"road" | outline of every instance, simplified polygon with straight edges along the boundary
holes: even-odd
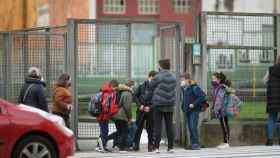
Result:
[[[179,158],[243,158],[280,158],[280,147],[278,146],[267,147],[265,146],[245,146],[241,147],[232,147],[228,149],[224,150],[219,150],[215,148],[207,148],[197,151],[188,150],[180,149],[176,149],[174,154],[167,154],[163,147],[160,154],[150,153],[142,151],[143,152],[134,153],[136,152],[131,152],[123,154],[117,153],[106,153],[106,154],[94,152],[79,152],[74,155],[74,158],[170,158],[174,157]]]

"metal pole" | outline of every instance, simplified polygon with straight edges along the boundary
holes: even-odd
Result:
[[[23,63],[24,71],[24,75],[26,75],[29,67],[29,58],[28,43],[28,34],[26,33],[23,34],[23,39],[22,43],[23,47]],[[20,34],[19,36],[21,36]]]
[[[129,23],[128,25],[127,23],[128,31],[128,77],[131,81],[132,77],[132,36],[131,38],[132,34],[132,30],[131,23]]]
[[[50,83],[51,77],[50,68],[51,70],[50,65],[51,65],[50,58],[50,37],[49,33],[50,31],[48,27],[46,30],[46,33],[47,31],[45,42],[46,52],[45,57],[46,55],[46,78],[47,92],[49,93],[50,91],[50,85],[51,87]],[[49,95],[51,94],[47,94]]]
[[[71,115],[72,117],[70,118],[71,122],[71,129],[73,130],[76,137],[77,139],[78,137],[78,115],[79,107],[78,102],[77,83],[77,58],[78,60],[77,49],[76,44],[77,44],[76,40],[77,34],[77,30],[76,25],[77,27],[76,21],[73,19],[68,19],[67,22],[67,66],[66,73],[67,71],[70,75],[72,82],[72,89],[71,89],[73,96],[73,100],[74,110],[71,111]],[[79,147],[77,142],[76,145],[77,150],[79,150]]]
[[[11,60],[12,50],[13,52],[12,47],[12,34],[10,33],[6,33],[4,36],[5,46],[4,59],[5,57],[4,64],[5,68],[4,71],[4,88],[5,86],[4,91],[5,99],[7,100],[11,99],[8,97],[12,95],[10,95],[10,91],[9,87],[11,87],[10,82],[11,84]]]

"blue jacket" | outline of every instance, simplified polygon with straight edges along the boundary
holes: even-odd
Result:
[[[184,112],[197,111],[201,111],[201,107],[202,103],[206,101],[206,95],[200,87],[196,84],[192,84],[192,85],[182,87],[183,97],[182,109]],[[195,107],[191,109],[189,106],[191,104],[195,105],[193,106]]]
[[[31,78],[27,78],[24,85],[21,90],[20,93],[18,100],[18,103],[20,103],[34,107],[42,110],[47,112],[49,111],[48,106],[46,95],[44,88],[46,84],[38,79]],[[25,99],[24,97],[25,95]]]

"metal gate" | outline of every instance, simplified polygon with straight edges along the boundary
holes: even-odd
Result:
[[[220,13],[208,12],[204,14],[206,33],[205,44],[207,48],[208,62],[208,91],[211,92],[211,74],[216,71],[221,71],[225,73],[228,78],[232,81],[234,87],[244,103],[243,106],[244,107],[243,112],[246,112],[246,116],[241,115],[244,118],[263,118],[265,111],[264,111],[266,96],[266,87],[263,81],[264,76],[269,67],[274,63],[277,52],[277,16],[273,15],[263,14],[225,13]]]
[[[41,70],[42,76],[47,84],[48,96],[50,96],[51,88],[55,81],[61,73],[65,72],[65,62],[66,48],[65,50],[66,42],[66,33],[45,32],[41,32],[42,30],[38,31],[18,31],[12,32],[0,33],[0,71],[2,75],[0,77],[0,97],[12,101],[16,101],[19,94],[20,90],[23,85],[29,67],[33,66],[37,67]]]
[[[73,115],[72,126],[78,139],[96,139],[100,133],[98,125],[94,119],[87,114],[87,105],[90,96],[99,91],[104,82],[108,82],[112,79],[117,79],[122,83],[126,83],[130,78],[139,84],[145,79],[149,71],[157,69],[157,60],[164,58],[170,58],[172,62],[172,70],[178,77],[180,72],[180,55],[182,52],[181,29],[180,24],[175,23],[161,24],[153,22],[137,21],[113,21],[77,20],[68,20],[68,58],[67,71],[71,73],[73,81],[73,92],[75,95],[75,101],[76,105]],[[110,132],[114,131],[114,125],[110,125]]]

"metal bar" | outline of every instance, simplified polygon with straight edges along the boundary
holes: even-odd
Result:
[[[78,137],[78,111],[79,109],[77,95],[78,97],[77,88],[77,59],[78,61],[77,54],[76,45],[77,31],[77,27],[76,23],[74,19],[68,19],[67,22],[67,48],[68,46],[67,53],[67,72],[70,74],[72,82],[72,87],[71,91],[73,95],[73,100],[74,110],[71,111],[72,117],[70,118],[71,122],[71,128],[74,132],[75,136]],[[78,142],[77,145],[77,150],[79,150]]]
[[[278,16],[275,16],[276,21],[275,23],[276,27],[275,25],[274,30],[275,28],[274,33],[274,42],[276,43],[274,43],[277,48],[276,52],[275,53],[275,59],[278,57],[276,56],[280,54],[280,41],[278,37],[280,36],[280,15],[276,15]]]
[[[37,31],[49,29],[51,30],[52,29],[66,28],[66,25],[60,25],[56,26],[52,26],[42,27],[37,27],[25,29],[17,29],[9,31],[10,32],[24,32],[33,31]],[[0,33],[7,33],[7,31],[1,31]]]
[[[169,30],[167,29],[173,29],[178,26],[176,25],[178,24],[171,24],[173,25],[164,26],[160,26],[160,30],[167,30],[165,29]]]
[[[132,30],[131,24],[127,24],[128,28],[128,77],[131,81],[132,77],[132,36],[131,38],[132,34],[131,32],[132,32],[131,28]]]
[[[59,33],[45,32],[16,32],[12,34],[19,35],[36,35],[40,36],[44,35],[57,36],[61,36],[65,34],[63,33]]]
[[[8,33],[4,34],[5,47],[4,58],[5,58],[4,63],[5,68],[4,71],[4,87],[5,85],[4,91],[6,101],[7,100],[11,98],[9,98],[10,90],[9,90],[11,79],[11,63],[12,47],[12,35],[11,33]]]
[[[23,60],[24,74],[27,74],[29,66],[29,58],[28,43],[28,34],[23,34],[23,39],[22,43],[23,51]]]
[[[50,36],[48,33],[45,37],[45,45],[46,49],[45,54],[46,52],[45,56],[46,54],[46,78],[47,92],[50,92],[50,85],[51,87],[50,83],[51,85],[50,79],[51,81],[51,73],[50,71],[51,67],[50,69],[51,64],[50,59],[51,61],[50,57],[51,59],[50,50]],[[50,31],[48,27],[46,30],[46,32],[49,32]],[[50,95],[49,93],[48,95]]]
[[[279,16],[280,14],[266,13],[253,13],[237,12],[203,12],[203,14],[212,15],[222,15],[237,16],[259,16],[264,17],[275,16]]]
[[[242,49],[257,50],[276,50],[277,48],[278,47],[273,47],[257,46],[245,46],[229,45],[207,45],[207,49]]]

